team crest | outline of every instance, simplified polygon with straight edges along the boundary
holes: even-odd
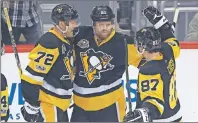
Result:
[[[60,7],[58,8],[57,9],[58,13],[61,13],[62,12],[62,8]]]
[[[77,44],[80,48],[84,49],[85,48],[89,48],[89,41],[85,39],[81,39]]]
[[[69,80],[69,78],[72,82],[74,80],[75,76],[75,58],[74,51],[70,50],[67,54],[66,58],[65,56],[64,58],[64,60],[63,58],[66,67],[69,74],[70,75],[63,75],[61,78],[61,80]]]
[[[80,55],[82,62],[84,70],[79,72],[79,76],[81,76],[86,77],[89,83],[89,84],[93,84],[91,83],[96,79],[100,79],[101,77],[100,73],[103,72],[111,70],[114,68],[114,65],[110,64],[110,60],[111,61],[113,57],[112,57],[109,55],[100,51],[96,52],[95,53],[94,49],[90,49],[85,52],[81,52]]]

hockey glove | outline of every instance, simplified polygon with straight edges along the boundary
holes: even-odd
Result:
[[[148,110],[144,108],[138,108],[140,109],[135,109],[132,113],[131,111],[127,113],[128,114],[124,117],[124,121],[122,122],[151,122],[152,121],[148,113]]]
[[[26,101],[24,105],[21,109],[21,112],[23,116],[24,119],[28,122],[39,122],[37,121],[41,122],[44,121],[44,120],[40,112],[40,107],[36,107],[31,105],[27,102]]]
[[[156,8],[152,6],[148,6],[142,10],[143,15],[148,19],[148,21],[152,23],[156,29],[160,28],[162,26],[166,23],[168,22],[167,18],[161,14],[161,12]]]
[[[8,108],[7,113],[7,115],[5,116],[1,116],[1,122],[7,122],[8,121],[10,112]]]

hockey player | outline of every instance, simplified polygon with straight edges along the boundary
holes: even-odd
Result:
[[[136,109],[132,112],[127,113],[124,119],[125,122],[178,122],[182,119],[180,112],[180,104],[177,93],[176,86],[176,64],[175,59],[179,57],[180,51],[179,43],[174,36],[171,24],[168,21],[157,9],[151,6],[147,6],[143,11],[143,13],[146,17],[154,26],[152,27],[145,27],[141,29],[136,33],[135,42],[137,48],[139,53],[146,59],[146,63],[139,68],[138,83],[138,96],[137,105]]]
[[[125,102],[124,90],[122,86],[122,76],[125,70],[125,63],[126,50],[128,50],[126,47],[126,41],[129,45],[128,48],[134,51],[129,51],[134,53],[136,53],[132,38],[121,34],[116,32],[115,29],[114,19],[115,15],[114,14],[109,6],[97,6],[92,10],[91,17],[93,22],[93,26],[84,26],[79,28],[79,34],[75,38],[76,63],[76,71],[77,69],[76,77],[74,83],[74,89],[73,94],[74,106],[72,115],[71,122],[115,122],[122,121],[125,114],[126,103]],[[137,65],[140,61],[140,58],[132,61],[130,56],[129,60]]]
[[[69,39],[74,37],[77,33],[78,21],[78,14],[76,10],[72,7],[66,4],[61,4],[53,8],[51,17],[55,27],[51,28],[48,32],[43,35],[30,53],[29,56],[30,61],[28,65],[21,76],[22,92],[25,99],[25,105],[21,108],[21,112],[25,120],[29,122],[68,122],[67,108],[69,107],[73,88],[72,87],[72,83],[74,79],[75,65],[75,56],[73,47],[73,43]]]
[[[9,110],[8,95],[8,89],[7,80],[3,74],[1,72],[1,122],[7,122],[9,118]],[[1,57],[4,53],[4,49],[5,51],[4,46],[4,45],[1,41]]]

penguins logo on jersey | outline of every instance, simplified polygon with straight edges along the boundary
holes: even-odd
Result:
[[[66,67],[69,74],[70,75],[64,75],[59,79],[63,80],[67,80],[70,79],[72,82],[74,80],[75,74],[75,65],[74,61],[75,63],[75,58],[74,51],[73,50],[69,50],[67,53],[66,57],[64,57],[64,60],[63,58]]]
[[[101,77],[100,73],[103,72],[111,70],[114,68],[114,65],[113,65],[109,63],[112,59],[114,57],[110,57],[112,56],[105,54],[107,53],[100,52],[102,51],[95,52],[94,49],[90,49],[85,52],[81,52],[80,55],[82,62],[84,70],[79,72],[79,76],[81,76],[86,77],[89,83],[89,84],[93,84],[91,83],[96,79],[100,79]]]

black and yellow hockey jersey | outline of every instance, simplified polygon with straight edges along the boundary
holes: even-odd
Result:
[[[7,80],[3,74],[1,72],[1,121],[7,121],[9,117],[9,110],[8,95],[8,89]]]
[[[171,32],[164,31],[162,32],[161,32],[164,39],[166,39],[162,44],[161,56],[159,57],[154,60],[146,62],[144,65],[140,66],[138,78],[138,93],[137,108],[142,107],[147,107],[151,110],[152,114],[156,114],[152,117],[154,117],[153,121],[156,122],[165,122],[180,121],[181,119],[180,108],[180,104],[177,93],[176,86],[176,66],[175,59],[179,56],[180,52],[179,42],[175,39]]]
[[[71,95],[72,95],[73,87],[72,83],[73,83],[75,72],[75,56],[73,44],[72,44],[67,40],[63,38],[56,32],[55,32],[52,27],[47,33],[43,35],[35,46],[33,50],[29,53],[29,57],[30,61],[28,65],[21,76],[22,88],[23,95],[26,101],[27,101],[31,104],[35,105],[39,105],[38,101],[42,101],[56,106],[63,110],[65,110],[69,107]]]
[[[76,56],[76,75],[74,83],[74,103],[80,107],[87,111],[94,111],[103,109],[113,104],[122,97],[125,103],[124,91],[122,85],[122,76],[125,70],[126,52],[128,50],[130,58],[127,59],[131,62],[128,64],[133,64],[138,65],[142,57],[137,57],[136,50],[133,43],[133,38],[128,37],[114,31],[110,35],[107,39],[103,40],[99,45],[97,39],[94,34],[92,27],[87,26],[85,27],[80,27],[79,33],[76,37],[74,42],[75,46]],[[127,49],[125,43],[128,42],[128,49]],[[135,53],[132,55],[129,53]],[[136,56],[136,59],[132,58]]]

